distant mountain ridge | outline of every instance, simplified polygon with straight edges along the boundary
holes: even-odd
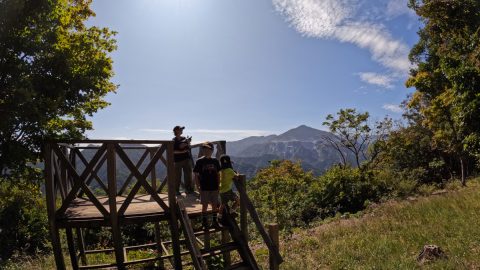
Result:
[[[279,135],[257,136],[248,137],[237,141],[227,142],[227,153],[231,156],[234,163],[234,169],[250,178],[254,176],[258,170],[269,165],[269,162],[273,160],[286,160],[301,161],[303,168],[307,170],[311,170],[317,175],[321,174],[327,169],[333,165],[340,162],[338,154],[325,139],[326,137],[333,138],[337,138],[331,133],[302,125],[296,128],[291,129]],[[121,159],[117,156],[116,160],[117,166],[118,185],[121,186],[130,173],[128,169]],[[145,150],[141,149],[125,149],[126,153],[135,164],[140,158]],[[163,179],[167,173],[165,167],[160,164],[156,167],[156,174],[159,179]],[[86,149],[81,152],[89,161],[97,150],[91,149]],[[103,179],[106,179],[107,171],[104,165],[98,172],[98,176]],[[85,166],[79,161],[77,161],[77,167],[81,172]],[[140,168],[140,173],[144,170],[148,162],[148,158]],[[197,156],[196,151],[193,152],[195,158]],[[95,180],[92,184],[96,187]],[[353,157],[350,157],[350,161],[353,161]]]
[[[324,138],[329,138],[336,139],[335,135],[329,132],[316,129],[305,125],[300,126],[289,130],[279,135],[259,136],[253,136],[237,141],[227,142],[227,152],[232,158],[236,162],[235,167],[241,172],[246,174],[251,177],[255,174],[257,170],[268,165],[272,159],[301,161],[304,168],[308,170],[313,170],[315,174],[320,174],[333,165],[340,161],[338,154]]]

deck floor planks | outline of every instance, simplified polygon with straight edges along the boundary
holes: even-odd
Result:
[[[87,222],[90,220],[104,220],[103,216],[96,207],[90,200],[83,198],[76,198],[69,206],[66,211],[64,216],[58,218],[65,223],[74,222]],[[165,215],[165,212],[156,201],[152,199],[150,195],[137,195],[132,201],[125,212],[124,218],[140,217],[145,216],[161,216]],[[187,195],[183,194],[182,196],[188,215],[197,215],[201,214],[201,205],[198,196],[192,195]],[[105,197],[97,197],[101,204],[108,210],[108,197],[104,196]],[[117,210],[125,200],[126,196],[116,196]],[[167,205],[169,205],[167,193],[160,193],[159,196]],[[211,211],[210,206],[208,211]]]

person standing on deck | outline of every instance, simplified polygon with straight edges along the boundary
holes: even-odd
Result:
[[[190,138],[186,138],[182,136],[185,126],[174,126],[173,130],[175,137],[173,138],[174,144],[174,156],[175,178],[176,176],[175,183],[176,194],[180,196],[180,188],[182,176],[183,171],[183,175],[186,194],[190,194],[194,193],[194,190],[192,180],[192,163],[190,153]]]
[[[215,227],[219,227],[217,219],[217,214],[219,203],[219,189],[220,177],[219,173],[220,169],[220,164],[218,160],[212,156],[214,148],[213,143],[204,143],[202,146],[202,150],[204,155],[197,160],[193,171],[195,174],[195,182],[200,192],[200,199],[202,206],[202,225],[205,229],[209,227],[206,213],[209,204],[211,205],[213,213],[212,220],[212,225]]]

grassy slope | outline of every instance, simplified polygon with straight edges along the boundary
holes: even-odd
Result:
[[[353,218],[334,221],[309,230],[297,232],[288,240],[284,240],[282,250],[286,262],[282,265],[282,269],[408,269],[417,268],[416,257],[425,244],[435,244],[441,247],[447,253],[448,259],[434,261],[422,267],[426,269],[480,269],[480,184],[477,180],[469,183],[468,187],[455,191],[451,191],[445,194],[419,198],[413,201],[389,202],[369,211],[360,218]]]
[[[470,181],[468,187],[455,191],[451,191],[446,194],[419,198],[414,201],[389,202],[367,211],[359,218],[342,219],[330,222],[308,230],[300,230],[288,239],[283,239],[281,246],[285,261],[280,269],[410,269],[417,268],[416,257],[424,244],[437,244],[446,251],[448,258],[427,264],[422,268],[429,269],[480,269],[480,181]],[[5,265],[4,269],[54,269],[53,256],[46,256],[35,259],[25,260],[21,263]],[[255,252],[263,266],[267,265],[267,251],[262,248]],[[65,254],[68,266],[68,255]]]

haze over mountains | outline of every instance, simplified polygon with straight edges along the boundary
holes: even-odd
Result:
[[[250,178],[254,176],[258,170],[269,165],[269,162],[273,160],[284,160],[301,161],[302,167],[306,170],[312,170],[315,174],[320,175],[331,166],[340,162],[339,156],[335,149],[325,140],[326,137],[335,138],[332,133],[302,125],[279,135],[259,136],[253,136],[237,141],[227,142],[227,152],[231,157],[234,162],[234,169]],[[126,166],[121,159],[117,156],[117,171],[118,185],[122,185],[130,173]],[[135,164],[140,158],[145,150],[135,149],[126,149],[125,152]],[[156,174],[159,179],[163,179],[166,174],[165,166],[156,166]],[[90,160],[93,156],[96,150],[87,149],[82,151],[86,158]],[[106,170],[104,165],[98,172],[98,176],[106,183]],[[81,172],[85,166],[79,161],[77,161],[77,167]],[[144,162],[140,168],[142,173],[148,162]],[[193,157],[197,157],[197,150],[194,148]],[[354,157],[349,157],[346,152],[345,154],[352,162]],[[92,181],[93,186],[97,187],[95,181]]]
[[[237,141],[227,142],[227,152],[235,162],[234,167],[240,172],[252,177],[257,170],[268,165],[270,160],[288,160],[301,161],[304,169],[309,170],[313,170],[315,174],[322,174],[326,169],[340,161],[338,154],[324,138],[328,137],[332,138],[336,137],[331,133],[302,125],[279,135],[259,136],[250,137]]]

